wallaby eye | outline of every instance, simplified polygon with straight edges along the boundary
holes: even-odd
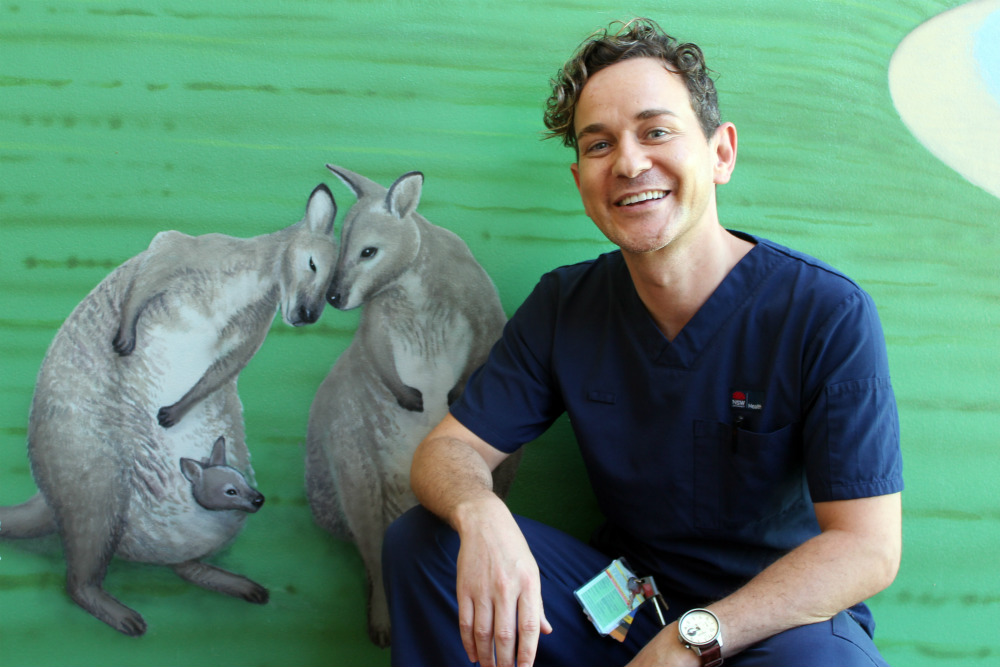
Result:
[[[310,256],[309,263],[309,268],[315,273],[317,270],[316,266],[312,258]]]
[[[234,496],[238,495],[237,491],[233,488],[227,488],[225,492],[227,496]]]
[[[374,247],[367,247],[362,250],[361,255],[362,258],[367,259],[372,257],[376,255],[378,251],[378,249]]]

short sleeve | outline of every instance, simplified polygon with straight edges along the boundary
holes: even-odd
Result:
[[[506,324],[501,337],[491,351],[486,361],[470,378],[462,395],[451,407],[451,414],[479,437],[501,451],[511,452],[542,434],[565,409],[551,377],[551,356],[557,312],[558,290],[556,279],[550,274],[543,277],[534,290]]]
[[[903,487],[898,413],[890,378],[884,337],[874,304],[868,295],[859,290],[840,303],[817,337],[810,353],[807,391],[814,396],[806,416],[804,434],[807,474],[812,501],[819,502],[877,496],[901,491]]]

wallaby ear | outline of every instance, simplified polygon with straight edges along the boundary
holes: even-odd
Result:
[[[203,471],[203,467],[201,463],[189,458],[181,458],[180,465],[182,473],[187,480],[193,484],[199,483],[201,479]]]
[[[214,443],[209,463],[210,466],[222,466],[227,465],[226,460],[226,442],[224,436],[220,436]]]
[[[356,173],[335,165],[327,164],[326,167],[353,192],[359,200],[366,194],[373,194],[385,189],[376,183]]]
[[[415,210],[419,202],[424,175],[420,172],[414,171],[400,176],[390,188],[387,195],[386,202],[388,210],[399,219],[405,217]]]
[[[306,210],[306,218],[309,228],[314,232],[322,234],[332,234],[337,208],[332,193],[325,184],[319,184],[312,192],[308,200]]]

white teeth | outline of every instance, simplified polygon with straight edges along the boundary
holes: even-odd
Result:
[[[626,206],[648,200],[657,199],[661,199],[667,195],[667,191],[659,190],[652,190],[632,195],[622,200],[618,204],[618,206]]]

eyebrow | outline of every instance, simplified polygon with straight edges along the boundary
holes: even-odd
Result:
[[[672,110],[655,108],[644,110],[635,115],[635,120],[646,120],[665,115],[675,117],[679,117]],[[576,136],[577,141],[585,135],[600,133],[606,129],[606,125],[602,123],[592,123],[581,130]]]

